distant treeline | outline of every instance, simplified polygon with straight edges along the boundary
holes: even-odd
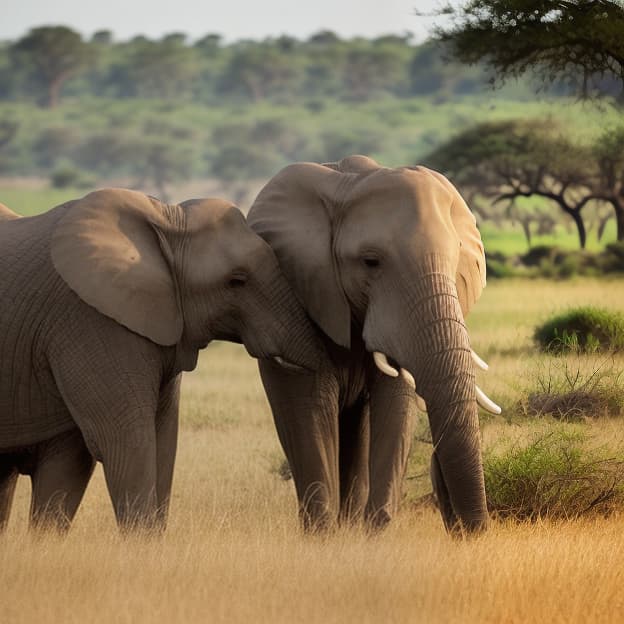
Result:
[[[17,41],[0,43],[0,100],[33,100],[44,106],[54,107],[62,97],[87,95],[110,98],[134,98],[183,99],[208,103],[225,100],[247,102],[277,101],[282,104],[306,101],[312,107],[325,98],[359,102],[385,96],[408,97],[438,93],[448,96],[470,94],[483,90],[487,79],[481,67],[469,67],[445,62],[443,50],[435,43],[414,44],[409,36],[390,35],[371,39],[356,38],[345,40],[330,31],[318,32],[306,40],[283,36],[260,41],[244,40],[226,44],[218,34],[209,34],[191,43],[183,33],[173,33],[156,40],[138,36],[128,41],[116,42],[111,31],[98,31],[88,40],[66,26],[36,28]],[[567,90],[562,85],[558,90],[562,93]]]

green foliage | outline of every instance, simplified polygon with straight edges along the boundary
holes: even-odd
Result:
[[[58,189],[76,188],[87,189],[93,185],[94,181],[93,177],[81,170],[68,163],[62,163],[52,172],[50,181],[53,188]]]
[[[492,73],[492,82],[502,83],[508,77],[516,78],[530,71],[537,71],[543,85],[550,85],[557,80],[564,81],[578,92],[585,94],[593,90],[600,93],[616,93],[624,88],[624,7],[621,2],[609,0],[572,0],[564,2],[553,0],[533,0],[529,2],[510,2],[506,0],[471,0],[456,7],[449,4],[439,12],[453,16],[449,26],[436,28],[437,39],[446,45],[452,58],[468,64],[485,62]]]
[[[624,348],[624,314],[588,306],[571,309],[547,321],[536,328],[534,336],[536,341],[543,350],[555,352],[572,351],[586,351],[590,352],[610,350],[616,350]]]
[[[34,28],[11,47],[11,54],[16,68],[40,90],[42,100],[45,105],[51,108],[58,104],[61,88],[68,79],[87,67],[94,60],[95,50],[82,40],[81,36],[76,32],[64,26],[44,26],[38,28]]]
[[[534,520],[542,518],[567,519],[599,514],[604,515],[624,508],[624,459],[621,455],[605,447],[595,447],[588,435],[580,427],[563,426],[534,434],[528,441],[502,442],[484,453],[484,471],[488,508],[495,517],[522,520]]]

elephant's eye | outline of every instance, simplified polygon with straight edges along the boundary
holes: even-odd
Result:
[[[369,268],[374,268],[379,267],[380,263],[380,261],[378,257],[372,256],[365,256],[362,260],[365,266]]]
[[[231,288],[239,288],[245,285],[248,279],[247,275],[241,272],[236,272],[238,273],[233,274],[228,281],[228,286]]]

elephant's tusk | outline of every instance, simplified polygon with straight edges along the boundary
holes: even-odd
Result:
[[[399,373],[396,369],[389,364],[386,355],[380,352],[374,351],[373,356],[374,362],[381,372],[391,377],[398,377]]]
[[[471,350],[471,355],[473,360],[477,367],[481,369],[482,370],[487,371],[489,368],[488,364],[481,358],[476,354],[474,350]]]
[[[416,393],[416,404],[418,408],[419,409],[423,412],[427,413],[427,408],[426,404],[424,400],[420,395]]]
[[[489,412],[493,414],[499,414],[502,412],[501,407],[496,404],[490,399],[484,393],[479,387],[475,385],[477,403],[482,407]]]
[[[415,380],[413,376],[410,372],[403,368],[401,368],[400,371],[401,375],[407,384],[416,392],[416,387]],[[424,400],[420,395],[415,392],[417,408],[424,412],[427,412],[426,404]]]
[[[273,358],[275,362],[276,362],[284,369],[293,371],[300,372],[304,370],[303,368],[297,365],[285,360],[279,356],[274,356]]]
[[[402,377],[409,386],[410,386],[414,391],[416,387],[414,378],[410,372],[403,368],[400,368],[400,373]]]

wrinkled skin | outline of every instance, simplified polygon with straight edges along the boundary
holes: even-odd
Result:
[[[272,246],[291,286],[315,323],[326,346],[328,358],[318,371],[304,375],[281,370],[272,362],[260,361],[260,370],[282,445],[292,470],[304,527],[313,530],[331,527],[342,519],[364,519],[371,527],[384,527],[397,511],[412,436],[416,406],[414,390],[402,375],[394,378],[380,372],[372,360],[375,351],[385,354],[396,369],[403,368],[415,377],[416,391],[426,403],[434,444],[431,469],[433,485],[447,530],[460,533],[481,531],[486,525],[487,515],[475,393],[475,376],[464,318],[485,284],[485,257],[473,216],[453,186],[441,175],[423,167],[388,169],[361,155],[326,165],[302,163],[284,168],[263,188],[247,216],[251,227]]]
[[[6,526],[18,473],[30,475],[32,482],[31,524],[68,528],[97,461],[101,461],[119,525],[123,528],[165,528],[176,450],[181,372],[195,368],[199,350],[215,338],[242,342],[253,357],[280,357],[285,364],[314,370],[319,362],[315,335],[280,271],[271,248],[249,229],[241,212],[224,200],[193,200],[171,207],[135,191],[109,189],[95,192],[36,217],[18,218],[6,208],[0,216],[0,526]]]

